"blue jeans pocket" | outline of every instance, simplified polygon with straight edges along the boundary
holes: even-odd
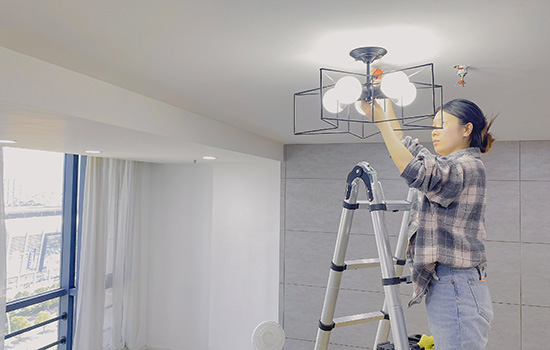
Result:
[[[484,318],[490,323],[492,320],[494,315],[493,312],[492,302],[489,291],[487,285],[485,281],[468,281],[468,284],[473,297],[479,314]]]

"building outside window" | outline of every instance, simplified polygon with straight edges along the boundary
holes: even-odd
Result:
[[[67,314],[67,306],[60,304],[67,303],[69,291],[68,284],[62,282],[63,271],[68,268],[63,257],[64,241],[64,197],[67,157],[74,157],[59,153],[9,148],[4,148],[4,172],[3,177],[6,233],[6,302],[13,310],[6,313],[6,326],[4,332],[6,350],[38,349],[50,345],[48,349],[66,349],[66,343],[56,344],[67,332],[67,318],[56,320],[32,330],[13,336],[9,335]],[[76,196],[75,192],[68,194]]]

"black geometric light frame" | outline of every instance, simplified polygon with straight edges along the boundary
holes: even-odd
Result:
[[[409,106],[394,106],[396,118],[402,126],[401,130],[434,130],[431,120],[442,106],[443,96],[443,86],[435,83],[433,62],[396,70],[386,71],[380,74],[372,74],[371,66],[374,61],[384,56],[387,52],[383,47],[361,47],[351,51],[350,56],[356,60],[363,61],[366,65],[366,74],[325,68],[320,68],[319,87],[313,89],[301,91],[294,94],[294,135],[349,134],[364,140],[380,133],[377,128],[369,127],[369,124],[392,121],[374,121],[365,115],[360,113],[355,109],[354,104],[341,105],[343,109],[335,113],[328,112],[323,106],[323,97],[327,90],[334,87],[338,77],[353,76],[360,80],[362,87],[362,93],[358,101],[366,101],[372,104],[372,115],[374,115],[373,99],[379,99],[387,98],[380,88],[380,79],[385,75],[396,72],[403,72],[409,77],[410,83],[414,85],[417,91],[417,99]],[[304,103],[307,98],[308,102]]]

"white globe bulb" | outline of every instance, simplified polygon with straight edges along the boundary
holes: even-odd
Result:
[[[329,90],[328,90],[323,97],[323,105],[326,110],[331,113],[335,114],[341,112],[343,109],[339,102],[336,90],[334,88]]]
[[[415,86],[411,83],[409,83],[403,90],[401,96],[397,97],[396,102],[397,105],[404,106],[410,105],[415,99],[417,95],[417,91]]]
[[[381,85],[381,89],[384,94],[388,97],[393,99],[398,98],[403,95],[403,90],[407,89],[407,85],[410,84],[409,80],[406,74],[401,71],[391,73],[387,74],[382,77]]]
[[[362,86],[360,82],[357,78],[351,76],[347,76],[337,80],[339,81],[335,84],[335,88],[337,95],[337,97],[340,103],[350,104],[358,100],[361,95],[362,91]]]

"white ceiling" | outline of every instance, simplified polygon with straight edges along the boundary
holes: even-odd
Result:
[[[252,155],[221,149],[183,140],[172,136],[160,135],[154,133],[141,131],[62,114],[55,114],[47,111],[21,106],[17,106],[0,102],[0,130],[6,130],[10,132],[9,139],[16,140],[23,140],[23,148],[75,154],[84,154],[91,150],[101,150],[101,156],[112,158],[135,160],[158,163],[186,163],[195,162],[203,164],[213,163],[211,160],[203,160],[202,156],[214,156],[218,158],[215,162],[256,162],[262,160]],[[4,145],[10,147],[21,147],[17,145]]]
[[[389,52],[378,64],[383,67],[402,67],[429,62],[434,62],[436,82],[444,85],[444,100],[463,96],[476,101],[489,116],[500,113],[493,130],[499,140],[527,140],[550,139],[550,124],[546,109],[550,71],[549,25],[550,1],[464,1],[450,0],[428,1],[343,1],[324,0],[312,1],[232,0],[171,1],[165,0],[67,1],[11,1],[0,4],[0,46],[10,49],[101,80],[282,143],[357,142],[353,137],[293,136],[293,93],[317,86],[320,67],[364,72],[364,65],[353,61],[347,53],[358,46],[384,46]],[[471,65],[464,88],[454,86],[458,79],[454,67],[457,63]]]

